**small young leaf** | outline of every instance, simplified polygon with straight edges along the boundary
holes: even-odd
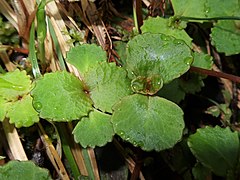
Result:
[[[67,60],[68,62],[76,67],[82,76],[85,72],[87,72],[89,68],[93,67],[99,63],[96,62],[102,62],[107,60],[106,52],[99,46],[98,46],[94,44],[84,44],[82,45],[76,46],[72,48],[71,49],[68,53],[67,56]]]
[[[22,96],[28,93],[30,93],[29,92],[31,88],[31,82],[30,77],[26,75],[26,71],[21,71],[17,69],[15,71],[6,73],[4,74],[0,74],[0,97],[4,98],[6,100],[12,101],[17,100],[19,96]]]
[[[233,132],[228,128],[223,129],[218,126],[214,127],[215,128],[210,127],[206,127],[202,129],[198,129],[197,132],[189,137],[188,144],[192,152],[201,163],[213,171],[217,175],[225,177],[230,169],[233,172],[236,167],[238,161],[239,147],[239,138],[237,132]]]
[[[194,60],[191,66],[197,67],[210,70],[211,69],[212,69],[213,62],[212,58],[213,59],[210,55],[203,53],[194,52],[193,56],[194,58]]]
[[[39,121],[38,113],[35,110],[32,105],[32,98],[29,94],[25,96],[24,95],[22,99],[13,103],[9,106],[8,111],[6,117],[10,118],[9,122],[12,123],[14,123],[17,128],[24,127],[28,127]]]
[[[186,32],[182,29],[175,28],[171,26],[169,26],[169,23],[170,19],[163,18],[159,17],[149,17],[149,19],[145,20],[143,26],[141,27],[142,33],[150,32],[151,33],[160,33],[175,37],[176,39],[180,39],[184,41],[190,47],[192,46],[191,43],[192,40]],[[159,28],[160,27],[162,28]]]
[[[108,112],[111,113],[112,111],[112,106],[116,103],[123,97],[131,94],[132,92],[130,88],[130,81],[127,77],[127,73],[124,68],[118,67],[114,64],[116,63],[110,63],[105,62],[97,64],[95,68],[91,68],[85,75],[84,81],[85,81],[89,89],[91,98],[93,100],[95,108],[99,109],[104,112]]]
[[[204,166],[199,162],[193,167],[192,171],[193,175],[196,180],[201,180],[212,179],[211,172],[212,171],[208,168]]]
[[[146,33],[144,34],[135,36],[128,44],[127,53],[127,64],[126,68],[136,76],[135,78],[139,77],[139,76],[148,78],[154,75],[160,75],[160,76],[165,84],[185,73],[189,69],[191,64],[193,60],[191,53],[191,49],[187,46],[183,40],[175,39],[174,37],[161,34],[156,34]]]
[[[179,79],[175,79],[169,83],[164,85],[162,89],[160,89],[160,91],[156,94],[159,96],[167,99],[176,103],[178,103],[185,98],[185,94],[184,90],[180,87],[180,81]]]
[[[49,119],[55,121],[69,121],[80,118],[84,116],[88,115],[89,111],[92,110],[92,102],[84,91],[83,83],[79,79],[73,75],[65,71],[45,74],[44,77],[38,80],[35,87],[31,93],[33,97],[33,105],[36,110],[40,113],[40,117],[45,119]]]
[[[147,151],[155,150],[159,151],[173,147],[177,142],[181,139],[184,126],[183,113],[180,107],[173,103],[163,98],[157,97],[146,96],[138,94],[134,94],[123,98],[120,102],[113,106],[113,110],[114,110],[111,121],[112,121],[115,132],[123,139],[132,143],[133,145],[138,146]]]
[[[240,53],[240,26],[236,24],[240,22],[240,21],[234,21],[226,20],[224,21],[220,21],[216,23],[212,29],[211,38],[211,43],[215,46],[219,53],[220,52],[225,53],[228,57],[228,55],[232,55]]]
[[[11,161],[6,164],[7,165],[1,166],[0,167],[0,179],[3,180],[13,180],[11,179],[24,180],[28,179],[35,180],[50,180],[52,179],[50,176],[49,172],[45,169],[38,167],[31,161]]]
[[[112,123],[110,121],[111,116],[96,110],[90,112],[88,117],[83,117],[81,120],[76,126],[73,131],[75,141],[80,143],[84,148],[89,147],[95,148],[93,147],[97,146],[104,146],[106,143],[111,141],[114,134]]]

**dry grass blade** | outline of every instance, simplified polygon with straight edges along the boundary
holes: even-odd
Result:
[[[66,52],[68,52],[70,48],[70,47],[74,46],[68,41],[72,38],[68,35],[63,33],[63,32],[67,32],[67,29],[63,20],[61,16],[58,8],[55,2],[53,1],[50,2],[46,4],[46,9],[47,13],[49,16],[54,29],[58,39],[63,57],[66,58]]]
[[[9,124],[8,119],[5,119],[2,123],[6,138],[10,149],[14,159],[17,160],[24,161],[28,160],[28,159],[24,150],[21,142],[19,138],[19,136],[16,129],[13,125]]]
[[[41,139],[43,143],[46,148],[46,152],[50,160],[58,174],[61,179],[68,180],[70,179],[64,166],[56,150],[50,140],[48,136],[40,123],[38,123],[39,131],[41,138]]]
[[[125,160],[129,170],[130,170],[131,173],[133,173],[135,168],[136,164],[132,158],[128,155],[126,153],[123,148],[119,143],[118,141],[114,139],[114,141],[113,139],[114,144]],[[140,170],[139,176],[140,180],[145,180],[145,179],[141,171]]]
[[[18,31],[19,31],[18,26],[18,22],[17,17],[15,13],[8,3],[4,0],[1,0],[0,3],[0,11],[8,20],[16,29]]]
[[[91,25],[95,35],[99,43],[102,47],[105,50],[112,49],[112,42],[109,35],[107,30],[102,20],[100,19],[99,14],[97,10],[96,5],[92,2],[87,1],[89,0],[83,0],[81,1],[83,12],[89,21],[90,25]]]
[[[88,148],[88,154],[90,158],[88,159],[90,159],[93,171],[94,172],[95,180],[100,180],[99,171],[98,173],[98,168],[95,155],[94,150],[92,148]]]
[[[7,53],[5,50],[0,50],[0,57],[2,60],[4,64],[8,71],[14,71],[16,68],[16,66],[11,62]]]
[[[10,2],[12,2],[12,5],[17,16],[17,22],[19,35],[25,39],[27,42],[28,40],[29,34],[29,30],[31,22],[28,21],[32,21],[34,18],[34,16],[30,16],[33,12],[29,11],[32,9],[34,9],[34,6],[32,3],[27,3],[21,0],[14,0]],[[30,4],[31,6],[32,4],[33,8],[30,8]],[[26,6],[25,3],[28,4],[26,8]]]
[[[28,160],[26,154],[24,150],[20,139],[16,129],[13,125],[9,124],[8,119],[5,119],[2,123],[4,131],[8,144],[9,148],[14,159],[24,161],[24,160]],[[14,71],[16,67],[11,63],[7,54],[6,51],[0,51],[0,56],[8,71]]]

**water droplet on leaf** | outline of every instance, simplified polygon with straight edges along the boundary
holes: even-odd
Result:
[[[184,59],[184,63],[188,64],[186,65],[191,65],[193,61],[193,58],[192,57],[188,57]]]
[[[40,102],[36,102],[34,103],[33,104],[33,105],[36,110],[36,111],[40,111],[42,108],[42,104]]]

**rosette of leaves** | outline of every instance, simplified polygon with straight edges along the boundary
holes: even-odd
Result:
[[[71,49],[67,56],[68,62],[74,65],[80,71],[81,80],[66,72],[58,72],[46,74],[43,78],[37,81],[35,87],[32,92],[34,107],[39,111],[40,117],[55,121],[70,121],[78,118],[79,121],[73,131],[75,141],[80,143],[84,147],[102,146],[111,141],[114,134],[118,135],[125,140],[146,150],[161,150],[172,147],[177,142],[181,139],[184,126],[183,113],[180,107],[166,99],[155,96],[148,96],[155,94],[165,83],[173,80],[186,72],[189,68],[192,61],[191,49],[182,41],[168,35],[147,33],[142,35],[137,36],[128,43],[128,51],[127,55],[126,66],[120,68],[113,63],[107,63],[105,53],[101,48],[94,45],[85,45],[77,46]],[[177,55],[170,50],[175,48]],[[48,87],[49,91],[44,92]]]

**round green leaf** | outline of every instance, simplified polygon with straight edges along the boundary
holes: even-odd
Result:
[[[149,17],[146,21],[145,19],[143,26],[141,27],[142,33],[150,32],[151,33],[160,33],[173,36],[174,37],[177,39],[181,39],[181,40],[185,41],[185,42],[189,47],[193,46],[191,44],[192,39],[189,36],[184,29],[180,28],[177,28],[170,26],[169,27],[170,19],[163,18],[159,17]],[[160,27],[162,28],[159,28]]]
[[[0,74],[0,97],[1,97],[9,101],[17,100],[19,96],[22,96],[28,93],[30,93],[29,92],[31,88],[31,82],[30,78],[26,73],[26,71],[21,71],[17,69],[15,71],[6,73],[4,74]]]
[[[46,119],[51,119],[54,121],[69,121],[80,118],[87,115],[90,110],[92,110],[92,102],[84,91],[83,83],[76,77],[74,75],[64,71],[60,72],[59,70],[58,72],[45,74],[43,78],[37,81],[35,87],[31,93],[33,97],[33,105],[36,110],[40,113],[40,117]]]
[[[12,103],[10,103],[6,100],[1,97],[0,98],[0,121],[3,121],[7,113],[8,105],[10,104]]]
[[[67,60],[68,62],[76,67],[82,76],[90,67],[92,67],[98,64],[97,62],[107,61],[106,60],[107,58],[106,53],[101,47],[96,45],[97,44],[84,44],[82,45],[76,46],[71,48],[69,52],[67,54]]]
[[[234,21],[226,20],[224,21],[218,21],[214,26],[212,29],[211,38],[211,42],[216,48],[218,52],[221,52],[226,54],[227,55],[232,55],[240,53],[240,21]]]
[[[50,176],[49,172],[45,169],[41,168],[37,166],[31,161],[11,161],[6,164],[7,165],[1,166],[0,167],[0,179],[3,180],[11,180],[15,179],[20,180],[27,180],[25,179],[34,180],[50,180],[52,179]]]
[[[239,11],[239,1],[237,0],[200,0],[202,1],[196,0],[171,0],[175,15],[181,16],[194,17],[200,18],[213,17],[217,17],[230,16],[234,15],[234,13]]]
[[[150,77],[154,75],[160,75],[164,83],[167,83],[185,73],[189,69],[191,64],[193,60],[191,53],[191,49],[187,46],[183,40],[175,39],[174,37],[161,34],[156,34],[146,33],[144,34],[135,36],[128,44],[127,53],[127,68],[136,78],[140,76],[143,77]]]
[[[88,117],[83,117],[81,120],[76,126],[73,131],[75,141],[81,144],[84,148],[89,147],[95,148],[93,147],[97,146],[104,146],[106,143],[111,141],[114,134],[112,123],[110,121],[111,116],[96,110],[90,112]]]
[[[24,127],[28,127],[39,121],[38,113],[35,110],[32,105],[32,98],[30,95],[26,95],[28,96],[25,96],[20,100],[13,103],[8,107],[8,111],[6,116],[10,119],[9,122],[15,124],[15,125],[17,128]]]
[[[130,81],[127,77],[127,73],[125,69],[122,68],[115,65],[115,63],[111,63],[103,62],[104,63],[99,63],[95,68],[91,68],[85,75],[84,81],[85,81],[88,87],[90,92],[90,96],[93,101],[94,105],[95,108],[99,109],[104,112],[112,112],[112,106],[116,103],[123,97],[128,95],[132,93],[131,89],[130,88]]]
[[[228,128],[223,129],[217,126],[213,128],[211,127],[207,127],[202,129],[198,129],[197,132],[189,137],[188,144],[192,152],[201,163],[213,171],[217,175],[222,176],[226,176],[229,170],[235,170],[238,161],[239,147],[239,138],[237,132],[233,132]]]
[[[118,103],[113,107],[114,112],[111,119],[114,127],[115,132],[123,139],[131,143],[136,146],[139,146],[143,149],[148,151],[153,150],[159,151],[173,147],[181,138],[183,129],[184,128],[183,113],[180,107],[175,104],[174,103],[163,98],[158,97],[146,96],[138,94],[134,94],[124,98]]]

